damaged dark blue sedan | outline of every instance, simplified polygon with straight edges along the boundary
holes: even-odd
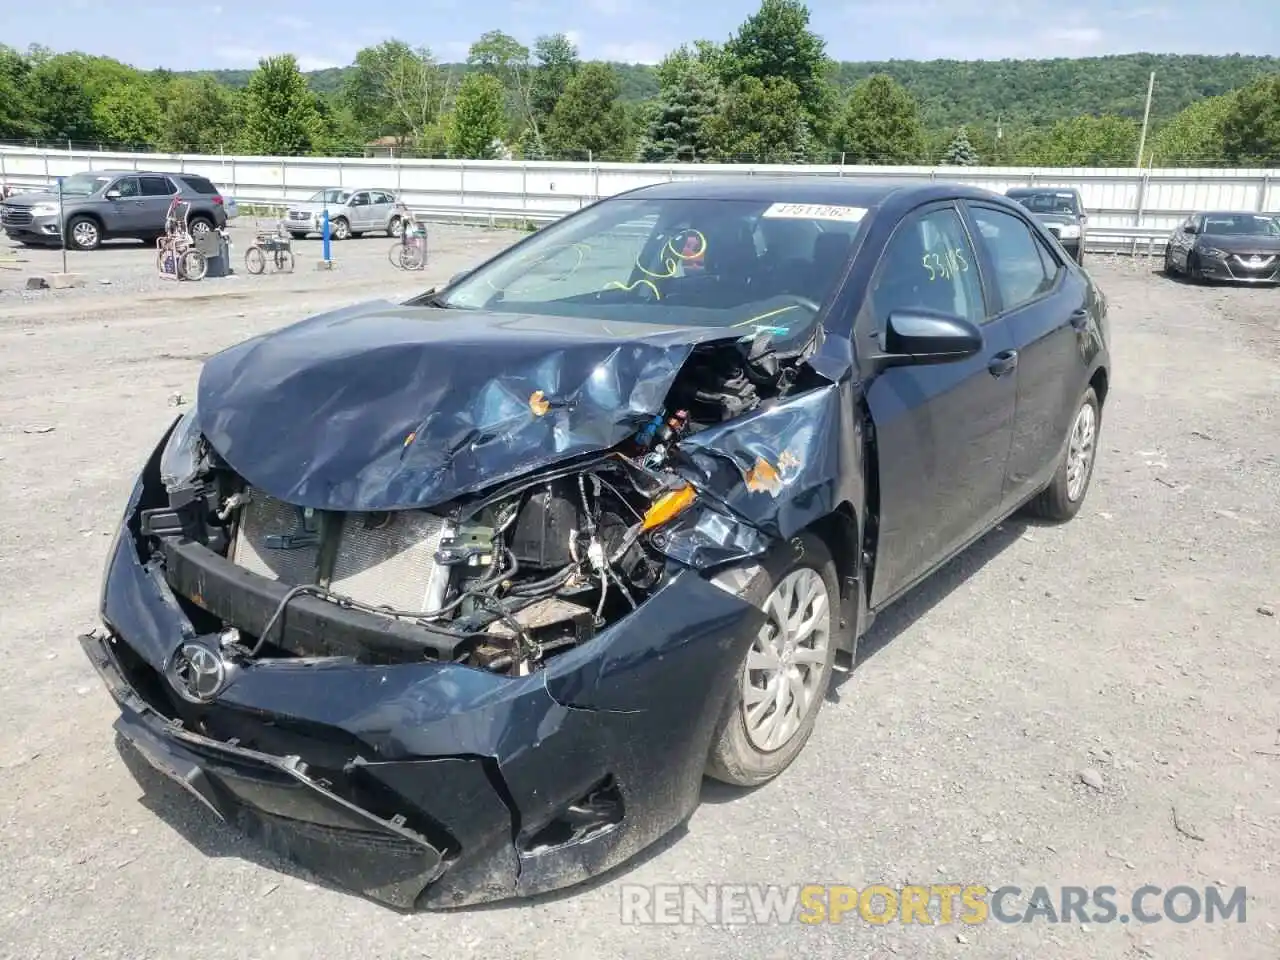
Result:
[[[1016,509],[1064,522],[1078,512],[1090,482],[1109,376],[1105,297],[1021,205],[987,191],[955,185],[754,179],[671,182],[610,197],[541,230],[446,285],[402,304],[372,301],[318,316],[229,348],[205,363],[194,408],[169,429],[139,474],[106,566],[99,628],[80,640],[119,705],[118,733],[215,812],[322,876],[396,908],[455,906],[525,896],[571,885],[623,862],[692,815],[704,775],[747,786],[778,776],[804,747],[825,696],[837,650],[852,651],[877,612]]]

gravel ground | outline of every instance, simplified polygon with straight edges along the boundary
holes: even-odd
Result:
[[[617,873],[565,895],[456,913],[403,916],[327,887],[262,854],[115,746],[110,724],[116,712],[73,640],[94,621],[102,558],[136,469],[175,410],[173,395],[192,396],[200,359],[218,348],[316,311],[375,296],[404,297],[513,239],[514,234],[440,227],[433,234],[433,262],[423,275],[402,275],[389,266],[382,238],[336,245],[337,272],[315,272],[319,243],[301,244],[296,274],[176,285],[151,278],[152,254],[129,248],[73,256],[89,287],[22,297],[9,270],[0,272],[0,695],[7,723],[0,733],[0,956],[16,958],[300,958],[732,956],[736,957],[1269,958],[1280,954],[1280,552],[1275,548],[1280,502],[1280,291],[1192,287],[1156,276],[1146,261],[1097,261],[1093,269],[1112,300],[1114,381],[1090,500],[1075,522],[1059,528],[1004,524],[880,620],[854,671],[841,676],[807,749],[779,781],[746,795],[709,785],[688,829]],[[852,915],[839,925],[625,926],[620,922],[621,884],[845,883],[1116,886],[1121,907],[1141,884],[1248,887],[1246,923],[870,926]],[[42,271],[61,254],[23,252]]]

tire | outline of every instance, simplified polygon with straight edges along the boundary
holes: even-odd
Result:
[[[251,246],[246,250],[244,259],[246,268],[249,273],[255,275],[260,275],[265,271],[266,263],[266,258],[261,248],[256,246]]]
[[[387,233],[389,237],[398,238],[402,235],[404,228],[404,221],[398,216],[392,217],[388,225]]]
[[[397,266],[402,270],[413,271],[422,269],[425,265],[421,247],[414,244],[405,245],[401,243],[399,251]]]
[[[103,237],[102,227],[93,218],[85,216],[73,216],[67,223],[66,232],[70,239],[71,247],[78,250],[88,251],[97,249],[101,244]]]
[[[1187,257],[1186,276],[1192,281],[1196,283],[1203,283],[1203,278],[1200,271],[1198,257],[1193,250]]]
[[[1164,265],[1163,271],[1166,277],[1175,277],[1177,273],[1172,260],[1171,251],[1166,247],[1164,258]]]
[[[208,262],[205,255],[196,250],[187,250],[181,254],[179,262],[179,278],[194,281],[201,281],[207,273],[208,267]]]
[[[763,572],[748,588],[744,598],[766,611],[766,622],[745,652],[734,674],[734,681],[714,734],[706,771],[710,777],[735,786],[758,786],[776,777],[792,763],[808,741],[829,688],[838,640],[840,594],[836,566],[822,539],[807,531],[776,547],[762,562]],[[811,604],[813,631],[799,639],[816,641],[810,646],[799,646],[777,627],[774,602],[787,602],[789,588],[803,591],[818,590],[825,600],[826,612],[819,613]],[[759,689],[762,681],[766,690],[774,683],[766,676],[775,669],[767,664],[779,662],[779,642],[782,664],[775,677],[786,677],[792,669],[798,671],[805,700],[799,712],[782,709],[783,724],[779,725],[778,701]],[[795,697],[794,688],[785,680],[789,708]],[[748,704],[748,688],[764,694]],[[810,651],[803,660],[790,659],[800,650]],[[751,705],[760,704],[757,715],[749,717]],[[769,740],[771,730],[778,739]]]
[[[1072,427],[1055,473],[1048,485],[1027,504],[1027,511],[1033,516],[1056,523],[1064,523],[1076,517],[1087,495],[1095,463],[1102,412],[1096,393],[1092,387],[1087,387],[1072,421]],[[1082,464],[1076,463],[1077,451],[1084,448],[1085,458]]]
[[[276,254],[277,259],[275,264],[277,271],[292,273],[295,266],[295,261],[294,256],[290,250],[279,250]]]
[[[301,240],[305,239],[307,235],[304,233],[290,231],[290,236],[295,240]]]
[[[212,221],[206,217],[202,216],[197,216],[190,219],[188,226],[188,232],[190,233],[192,240],[200,240],[215,228]]]
[[[349,222],[344,217],[339,217],[330,222],[330,234],[331,240],[344,240],[351,238],[351,231]]]

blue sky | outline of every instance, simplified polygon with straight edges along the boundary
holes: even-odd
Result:
[[[112,56],[139,66],[177,69],[253,67],[260,55],[295,52],[305,70],[347,64],[357,49],[393,36],[430,48],[442,60],[464,59],[468,44],[487,29],[502,29],[529,44],[540,33],[567,32],[585,57],[653,63],[667,50],[694,37],[722,40],[758,6],[758,0],[711,0],[705,4],[653,0],[366,0],[359,4],[334,0],[117,0],[45,0],[39,3],[0,0],[5,9],[1,42],[21,48],[33,43]],[[811,0],[812,26],[827,39],[830,55],[847,60],[1079,56],[1140,51],[1219,54],[1232,53],[1280,54],[1280,2],[1276,0],[1229,0],[1207,3],[1188,0],[1076,0],[1072,3],[1020,0]]]

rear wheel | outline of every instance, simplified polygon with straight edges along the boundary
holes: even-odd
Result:
[[[389,223],[387,232],[390,237],[397,238],[401,236],[404,230],[404,222],[400,217],[396,216],[391,219]]]
[[[1089,488],[1096,456],[1096,449],[1101,417],[1100,405],[1095,390],[1090,386],[1085,392],[1076,413],[1067,445],[1052,480],[1028,505],[1028,512],[1035,516],[1055,522],[1068,522],[1079,512]]]
[[[399,259],[398,266],[404,270],[420,270],[424,265],[423,252],[419,244],[400,244],[399,249]]]
[[[252,246],[245,251],[245,264],[248,272],[255,275],[259,275],[263,273],[265,269],[266,263],[265,257],[260,247]]]
[[[285,249],[276,250],[275,257],[275,266],[278,271],[289,272],[293,271],[295,264],[294,257],[291,250]]]
[[[766,618],[735,673],[735,683],[719,721],[706,771],[711,777],[737,786],[753,786],[772,780],[792,763],[809,738],[829,687],[837,644],[839,591],[835,565],[822,539],[811,533],[803,533],[778,547],[763,563],[763,572],[747,589],[746,600],[760,606]]]
[[[207,236],[214,228],[212,221],[204,217],[197,216],[193,218],[189,221],[188,230],[193,240],[198,241]]]
[[[196,250],[188,250],[182,253],[179,261],[180,275],[183,279],[194,281],[202,280],[208,272],[208,261],[204,254]]]

